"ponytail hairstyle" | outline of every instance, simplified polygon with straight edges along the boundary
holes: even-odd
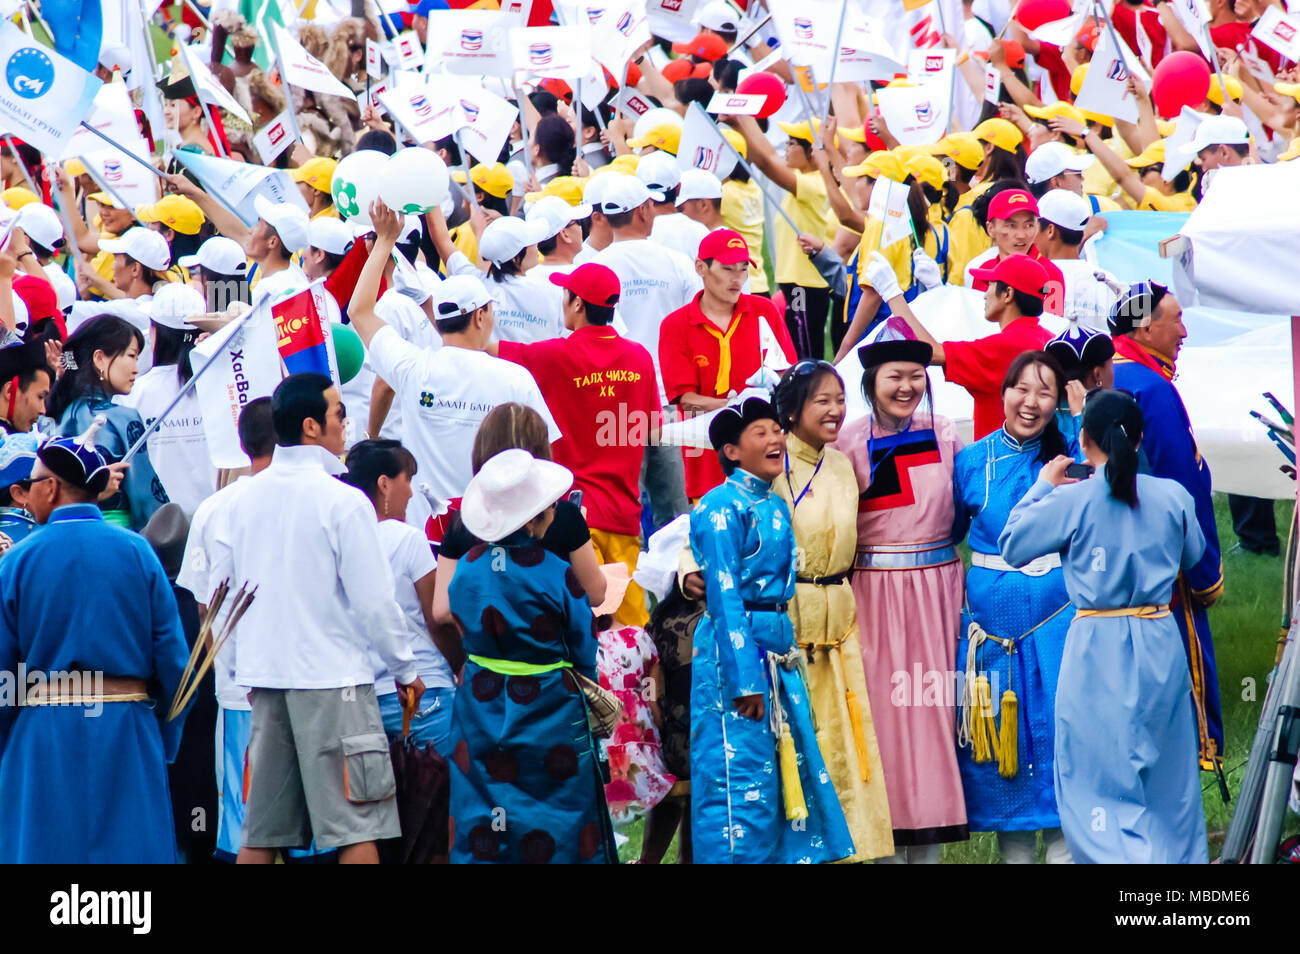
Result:
[[[1007,390],[1016,386],[1027,369],[1034,368],[1040,380],[1045,382],[1044,371],[1049,372],[1053,377],[1057,405],[1064,401],[1066,376],[1060,364],[1053,356],[1043,351],[1026,351],[1017,356],[1010,365],[1002,383],[1000,394],[1004,395]],[[1067,443],[1059,428],[1056,416],[1052,414],[1040,436],[1040,448],[1036,459],[1041,462],[1047,462],[1060,455],[1067,453]]]
[[[1143,415],[1136,401],[1126,392],[1113,389],[1102,389],[1090,393],[1085,403],[1082,419],[1082,429],[1108,458],[1104,473],[1112,496],[1134,508],[1137,504],[1138,447],[1143,433]]]

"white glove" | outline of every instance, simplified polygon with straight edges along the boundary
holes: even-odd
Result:
[[[880,296],[883,302],[887,302],[902,294],[893,266],[883,256],[879,251],[873,251],[869,259],[862,270],[862,275],[866,281]]]
[[[914,279],[921,285],[923,290],[929,290],[944,284],[940,267],[936,261],[922,249],[916,249],[912,257]]]

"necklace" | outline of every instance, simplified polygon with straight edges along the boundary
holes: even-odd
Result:
[[[792,499],[791,510],[795,510],[805,495],[811,495],[811,487],[825,459],[824,453],[818,461],[809,480],[796,497],[791,480],[791,471],[788,451],[785,451],[785,476],[788,488]]]

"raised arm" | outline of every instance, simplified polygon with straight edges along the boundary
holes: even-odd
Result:
[[[182,175],[173,174],[165,177],[169,186],[173,191],[194,201],[220,234],[237,242],[247,253],[250,231],[242,221],[217,200],[186,177]]]
[[[375,312],[380,282],[402,227],[402,216],[388,208],[381,200],[377,199],[370,206],[371,220],[375,227],[375,239],[370,253],[357,281],[348,308],[349,317],[363,344],[369,347],[372,337],[386,324]]]
[[[1052,128],[1081,139],[1087,147],[1098,159],[1111,177],[1119,184],[1135,203],[1140,203],[1145,197],[1147,188],[1139,176],[1124,160],[1102,141],[1098,134],[1085,128],[1082,123],[1061,116],[1050,121]]]
[[[736,117],[736,126],[746,140],[749,159],[771,181],[786,192],[793,194],[797,191],[797,176],[778,156],[752,117]]]

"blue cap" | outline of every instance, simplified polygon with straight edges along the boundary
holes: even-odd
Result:
[[[419,2],[412,5],[411,14],[415,16],[427,17],[431,11],[441,11],[450,9],[447,0],[419,0]]]
[[[0,435],[0,488],[7,488],[15,483],[29,479],[36,461],[41,439],[37,433],[21,432]]]
[[[1114,355],[1114,347],[1110,336],[1100,331],[1082,326],[1077,323],[1072,323],[1067,329],[1049,340],[1044,350],[1060,363],[1068,378],[1082,377],[1082,373],[1102,365]]]
[[[54,475],[75,487],[97,494],[107,487],[110,476],[108,462],[94,443],[94,439],[107,417],[99,413],[84,434],[76,436],[67,436],[46,442],[37,450],[37,457]]]

